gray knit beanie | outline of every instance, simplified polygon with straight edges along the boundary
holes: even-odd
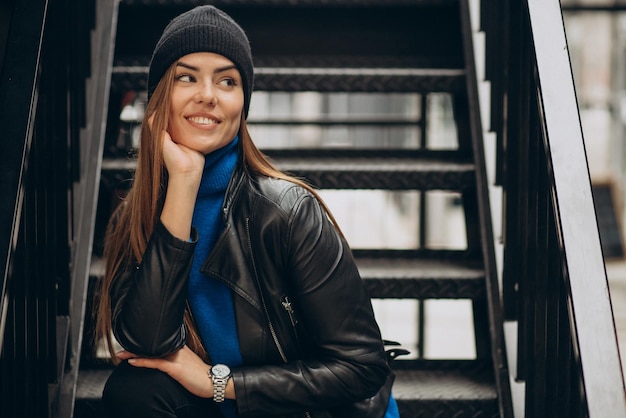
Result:
[[[152,94],[156,86],[170,65],[184,55],[197,52],[213,52],[224,56],[233,62],[241,74],[244,93],[244,113],[247,118],[253,84],[253,64],[249,41],[243,29],[227,14],[213,6],[199,6],[174,18],[166,27],[154,50],[149,68],[148,81],[148,99]]]

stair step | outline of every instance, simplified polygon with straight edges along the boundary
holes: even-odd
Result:
[[[485,296],[485,274],[483,269],[474,262],[457,259],[451,260],[427,259],[410,259],[363,257],[356,255],[355,260],[369,294],[373,298],[455,299],[477,299]],[[104,276],[104,264],[102,259],[98,257],[93,257],[89,276],[98,278]]]
[[[271,68],[381,68],[464,68],[463,47],[459,21],[459,0],[339,0],[335,1],[317,0],[275,0],[269,1],[244,0],[236,2],[220,1],[214,4],[225,10],[244,28],[251,42],[256,70]],[[159,38],[162,30],[174,16],[198,4],[198,0],[123,0],[120,5],[114,64],[121,67],[147,66],[150,58],[149,54]],[[144,83],[146,77],[142,75],[137,81]]]
[[[323,189],[374,189],[397,190],[461,190],[471,187],[475,184],[474,175],[474,165],[470,163],[463,163],[441,160],[398,158],[355,157],[346,159],[334,158],[307,159],[303,158],[285,158],[276,161],[278,167],[282,170],[306,179],[316,187]]]
[[[489,374],[487,367],[480,369],[435,369],[395,370],[396,376],[392,392],[398,403],[401,418],[454,417],[466,417],[477,418],[498,417],[498,403],[496,390],[492,379]]]
[[[356,262],[369,294],[373,298],[460,299],[460,298],[477,299],[485,296],[485,275],[484,270],[469,263],[457,260],[437,260],[373,258],[362,258],[357,257]]]
[[[465,86],[465,74],[463,69],[382,68],[282,68],[262,67],[255,69],[254,90],[259,91],[270,91],[293,92],[309,91],[324,92],[347,92],[422,93],[434,91],[454,93],[463,90]],[[113,68],[112,81],[112,89],[119,91],[131,90],[136,91],[146,90],[148,66],[118,66]]]
[[[474,167],[472,163],[444,156],[433,158],[406,152],[390,157],[384,157],[385,152],[369,153],[352,156],[331,156],[326,153],[312,154],[308,157],[287,153],[280,155],[276,153],[268,153],[279,169],[305,179],[316,187],[323,189],[374,189],[397,190],[439,190],[460,191],[475,187]],[[120,182],[130,179],[130,174],[136,164],[134,160],[117,158],[119,159],[105,159],[102,164],[103,173],[115,182]]]
[[[393,363],[396,376],[392,392],[397,401],[402,418],[459,417],[498,417],[497,396],[487,363],[470,360],[430,360],[402,361],[398,360]],[[104,417],[100,400],[105,383],[112,370],[108,368],[81,370],[78,377],[74,418],[95,418]]]
[[[93,369],[80,369],[77,382],[74,411],[74,418],[94,418],[105,417],[104,412],[102,409],[101,400],[102,393],[107,379],[112,372],[112,368],[95,368]]]
[[[299,0],[297,3],[292,0],[273,0],[265,2],[271,7],[278,6],[288,7],[299,6],[318,6],[322,7],[327,6],[360,6],[364,7],[371,6],[380,6],[409,5],[432,6],[451,5],[458,4],[458,0],[345,0],[330,2],[326,0]],[[198,0],[171,0],[167,1],[163,0],[123,0],[120,2],[126,5],[152,7],[161,7],[165,6],[169,3],[172,5],[192,7],[198,5]],[[264,3],[257,0],[241,0],[236,3],[242,5],[249,4],[249,6],[255,6]],[[218,2],[214,2],[219,8],[219,3],[232,3],[228,1]]]

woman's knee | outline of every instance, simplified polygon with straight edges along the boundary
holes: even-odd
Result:
[[[184,390],[175,380],[159,370],[134,367],[125,362],[117,366],[109,378],[105,386],[102,398],[103,404],[108,415],[116,418],[148,416],[148,413],[164,417],[175,416],[174,412],[181,403],[187,402]]]
[[[216,404],[209,399],[203,399],[191,394],[179,383],[168,375],[158,370],[131,366],[126,361],[117,366],[109,378],[103,391],[102,402],[106,413],[109,418],[126,418],[159,417],[168,418],[181,417],[224,418]]]

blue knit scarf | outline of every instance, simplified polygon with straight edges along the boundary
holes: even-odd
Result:
[[[213,364],[222,363],[232,367],[240,366],[243,362],[240,352],[231,290],[223,283],[201,274],[200,269],[223,229],[222,210],[225,193],[238,159],[238,136],[233,141],[224,147],[206,155],[204,169],[193,214],[193,224],[198,232],[198,241],[195,248],[188,288],[188,299],[200,336]],[[223,413],[229,418],[237,416],[233,401],[227,401],[220,405]]]

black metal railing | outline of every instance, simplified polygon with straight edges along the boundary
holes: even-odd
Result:
[[[52,400],[48,395],[48,386],[58,382],[57,370],[61,368],[57,334],[64,325],[56,317],[66,317],[68,308],[69,257],[67,251],[71,232],[68,222],[68,169],[71,164],[67,157],[68,143],[64,134],[67,117],[65,101],[68,94],[53,94],[60,89],[65,92],[67,80],[63,75],[66,56],[57,43],[59,37],[51,35],[50,27],[56,12],[45,0],[15,1],[5,9],[5,21],[11,22],[7,33],[0,89],[0,123],[5,127],[0,145],[0,192],[3,197],[0,209],[0,241],[2,249],[1,342],[0,374],[2,383],[0,394],[0,415],[15,417],[46,416]]]
[[[497,133],[499,147],[498,180],[504,191],[504,227],[503,304],[506,319],[518,325],[516,379],[525,383],[525,416],[530,417],[626,417],[626,398],[607,280],[592,196],[590,179],[559,0],[482,0],[481,13],[482,29],[486,32],[487,52],[486,73],[492,84],[492,130]]]
[[[0,264],[2,268],[0,285],[0,416],[13,418],[58,416],[62,382],[72,355],[73,328],[79,328],[83,318],[75,315],[76,300],[82,298],[74,292],[78,266],[85,264],[78,248],[91,247],[81,232],[83,221],[94,217],[82,210],[86,190],[94,190],[98,180],[90,166],[94,163],[92,155],[101,154],[101,146],[90,154],[83,132],[88,125],[86,83],[92,72],[90,33],[94,26],[95,2],[80,0],[9,0],[0,6],[0,53],[0,123],[3,128],[0,143]]]

